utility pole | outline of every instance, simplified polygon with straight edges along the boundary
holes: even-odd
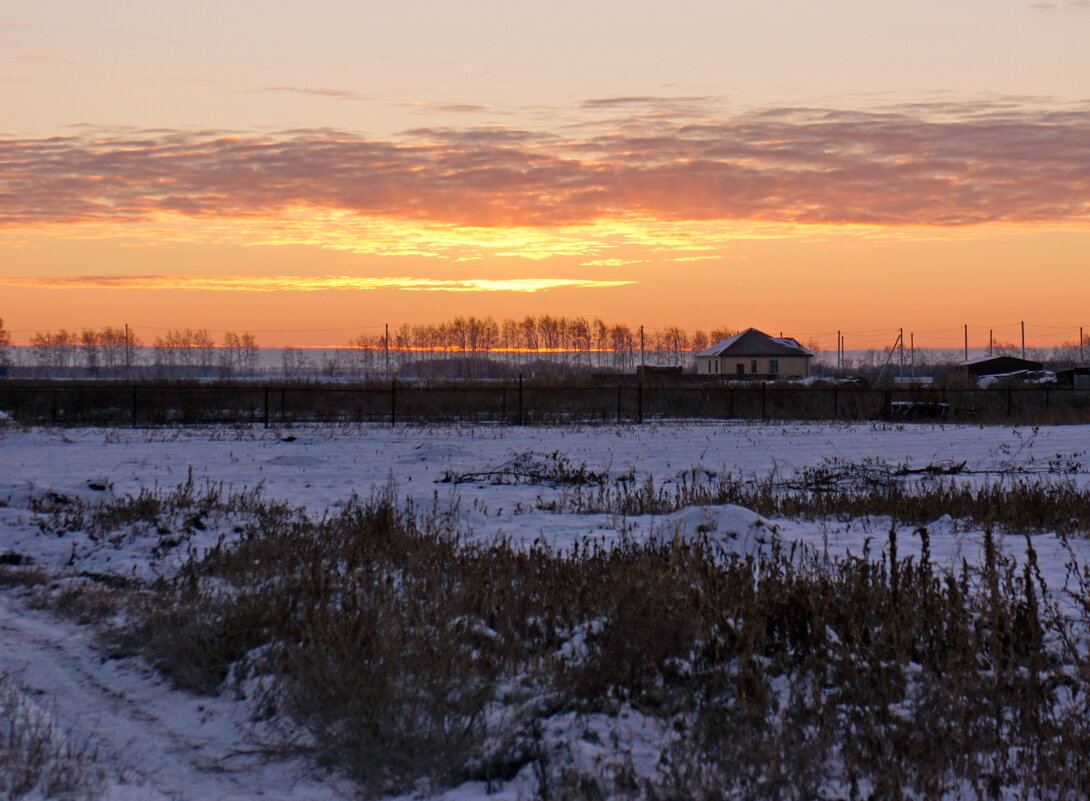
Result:
[[[837,352],[836,363],[837,371],[842,370],[841,345],[841,333],[839,329],[837,332],[837,345],[836,354]]]
[[[128,323],[125,323],[125,347],[126,369],[126,374],[127,376],[131,374],[131,343],[129,327]]]
[[[964,324],[964,360],[967,362],[969,358],[968,353],[968,328],[967,324]]]
[[[1026,357],[1025,342],[1025,325],[1024,321],[1021,321],[1021,346],[1022,358],[1025,359]]]
[[[914,336],[914,332],[910,332],[910,340],[911,376],[914,382],[916,375],[915,355]]]
[[[644,327],[642,324],[640,327],[640,333],[641,367],[645,367],[645,338]]]
[[[993,334],[993,329],[989,329],[989,350],[988,355],[990,357],[994,355]]]
[[[390,365],[390,352],[389,329],[388,322],[385,326],[385,367],[386,377],[389,378],[391,374]]]
[[[899,351],[900,367],[899,376],[902,382],[904,378],[905,356],[904,349],[903,328],[899,328]]]

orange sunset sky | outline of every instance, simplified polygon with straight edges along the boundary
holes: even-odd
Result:
[[[904,326],[923,347],[960,347],[966,322],[979,346],[990,328],[1011,341],[1023,319],[1032,345],[1072,340],[1090,316],[1090,1],[985,0],[885,2],[554,0],[550,2],[285,0],[281,2],[117,0],[10,0],[0,9],[0,315],[18,343],[40,330],[131,324],[145,341],[177,327],[256,331],[263,345],[335,345],[379,327],[469,316],[580,315],[653,328],[677,325],[687,330],[755,326],[833,347],[833,331],[849,331],[848,347],[888,346],[889,330]]]

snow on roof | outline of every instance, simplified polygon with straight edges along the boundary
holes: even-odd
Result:
[[[726,355],[743,357],[752,356],[812,356],[813,354],[792,337],[772,337],[754,328],[750,327],[716,343],[707,349],[698,352],[696,356],[709,356],[713,357]]]

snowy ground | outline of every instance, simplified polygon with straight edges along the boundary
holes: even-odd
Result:
[[[598,540],[707,532],[738,551],[760,548],[773,537],[832,552],[860,552],[867,537],[883,542],[889,525],[881,520],[816,523],[765,521],[738,507],[695,508],[660,517],[559,514],[543,508],[563,490],[540,484],[443,483],[443,475],[490,471],[509,463],[518,453],[563,454],[572,465],[641,481],[669,482],[694,469],[705,474],[784,475],[834,459],[858,462],[871,459],[913,467],[964,460],[968,469],[1001,473],[1015,467],[1084,484],[1090,483],[1090,426],[1018,428],[866,424],[813,424],[664,423],[641,426],[577,428],[413,427],[163,430],[92,429],[40,430],[0,429],[0,553],[17,553],[50,571],[169,575],[185,556],[186,547],[165,548],[155,531],[117,542],[45,531],[32,505],[46,497],[92,500],[138,494],[143,487],[170,490],[183,481],[222,483],[225,490],[261,488],[262,497],[302,507],[316,515],[339,506],[354,493],[363,497],[389,487],[424,511],[452,514],[478,538],[507,537],[517,544],[543,540],[561,549],[580,539]],[[0,673],[13,673],[34,700],[76,737],[91,737],[116,770],[112,799],[333,799],[351,796],[349,786],[333,777],[308,773],[305,763],[267,759],[242,705],[231,698],[195,698],[167,688],[149,669],[134,660],[102,661],[87,629],[28,608],[13,590],[0,593]],[[941,519],[930,526],[932,557],[951,564],[978,558],[981,534]],[[1063,585],[1070,552],[1054,535],[1033,538],[1045,577],[1053,588]],[[195,532],[186,546],[200,549],[231,533],[231,520]],[[481,797],[482,787],[466,786],[445,794],[450,801]],[[919,543],[907,530],[901,540],[902,553],[912,553]],[[496,798],[518,798],[518,787],[510,786]],[[1089,550],[1081,540],[1071,545],[1084,560]],[[1006,543],[1011,554],[1019,554],[1023,541]]]

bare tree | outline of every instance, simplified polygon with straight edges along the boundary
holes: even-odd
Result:
[[[4,328],[4,323],[2,318],[0,318],[0,367],[9,367],[13,364],[11,333]]]

